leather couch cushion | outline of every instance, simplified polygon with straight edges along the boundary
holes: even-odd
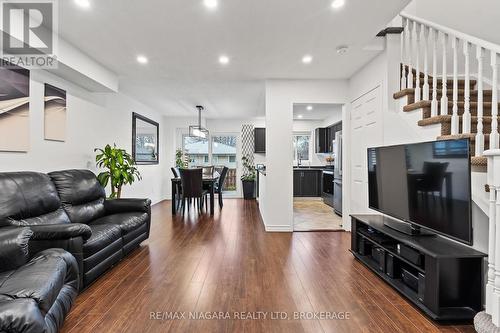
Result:
[[[61,208],[61,202],[55,186],[48,175],[34,172],[8,172],[6,173],[0,173],[0,212],[0,226],[14,225],[51,224],[70,223],[67,215]]]
[[[29,251],[28,245],[33,233],[29,228],[13,228],[3,228],[0,232],[0,270],[5,271],[12,270],[24,264],[28,261]]]
[[[105,192],[94,174],[88,170],[65,170],[48,173],[56,187],[62,202],[64,208],[72,223],[87,223],[100,217],[105,214],[104,204]]]
[[[148,214],[146,213],[136,212],[138,213],[123,213],[108,215],[100,218],[89,223],[89,225],[93,225],[108,224],[118,225],[123,233],[126,234],[130,232],[135,230],[146,223],[148,218]]]
[[[119,226],[112,224],[109,225],[105,224],[95,224],[89,225],[92,231],[92,236],[84,243],[83,247],[84,257],[88,257],[106,247],[115,241],[121,238],[121,230]]]
[[[42,313],[46,313],[50,310],[57,298],[61,290],[67,281],[74,281],[73,289],[78,291],[78,270],[76,266],[76,261],[71,254],[61,249],[50,249],[40,252],[36,256],[26,264],[13,271],[0,287],[0,292],[3,296],[10,297],[12,300],[22,298],[31,298],[36,302]]]

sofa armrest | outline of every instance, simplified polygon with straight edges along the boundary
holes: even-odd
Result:
[[[105,201],[104,204],[105,210],[107,214],[113,214],[127,212],[141,212],[150,213],[151,205],[151,199],[131,199],[127,198],[125,199],[110,199]]]
[[[57,240],[68,239],[77,237],[81,237],[84,241],[90,238],[92,234],[92,232],[89,226],[85,224],[73,223],[69,223],[65,224],[41,225],[33,225],[29,227],[33,232],[33,240]]]
[[[26,298],[20,298],[7,301],[0,301],[0,332],[46,332],[48,328],[45,323],[45,320],[36,303],[35,300]]]
[[[33,232],[28,228],[12,228],[8,227],[0,229],[0,263],[1,271],[6,271],[11,270],[23,265],[28,261],[29,255],[29,241],[33,234]]]

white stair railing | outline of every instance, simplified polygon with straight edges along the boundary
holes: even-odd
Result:
[[[482,156],[485,148],[485,140],[489,145],[490,150],[500,148],[500,136],[498,130],[498,73],[500,46],[417,17],[402,12],[403,28],[401,54],[402,63],[401,84],[402,89],[414,89],[414,101],[430,101],[431,116],[444,115],[451,115],[451,135],[468,134],[475,146],[475,156]],[[484,69],[484,53],[490,57],[492,99],[490,105],[484,106],[484,70],[490,73],[489,69]],[[471,103],[471,74],[477,69],[477,103]],[[491,115],[485,119],[492,124],[490,133],[484,133],[485,113]],[[429,76],[428,70],[429,44],[432,58],[432,77]],[[462,55],[464,63],[463,80],[459,75],[459,62]],[[471,47],[476,56],[477,67],[474,61],[470,62],[470,55]],[[420,76],[420,65],[421,56],[423,56],[423,81]],[[452,75],[448,77],[448,61],[451,61]],[[448,78],[453,84],[451,88],[447,84]],[[437,99],[440,91],[441,98]],[[438,88],[438,79],[441,84]],[[437,77],[440,71],[441,77]],[[474,122],[478,125],[473,127]]]

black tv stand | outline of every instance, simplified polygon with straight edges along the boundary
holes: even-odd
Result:
[[[356,258],[430,317],[435,320],[444,321],[471,321],[477,312],[482,311],[483,267],[485,254],[441,236],[425,237],[404,234],[384,224],[387,218],[381,215],[352,215],[351,251]]]
[[[436,236],[436,234],[422,228],[416,225],[406,222],[399,221],[385,216],[383,216],[384,221],[383,222],[386,226],[393,229],[405,234],[415,236]]]

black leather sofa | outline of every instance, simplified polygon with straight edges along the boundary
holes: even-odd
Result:
[[[0,332],[16,333],[21,332],[25,333],[56,332],[60,329],[77,295],[79,287],[78,269],[76,259],[69,253],[61,249],[47,249],[37,253],[30,252],[28,245],[33,233],[29,228],[1,228],[0,234]]]
[[[93,173],[87,170],[64,170],[47,174],[32,172],[22,172],[0,173],[0,226],[28,226],[33,232],[33,238],[29,248],[38,251],[49,248],[62,248],[70,252],[76,258],[81,276],[81,287],[87,287],[99,276],[149,237],[151,214],[150,199],[106,199],[104,190]]]

